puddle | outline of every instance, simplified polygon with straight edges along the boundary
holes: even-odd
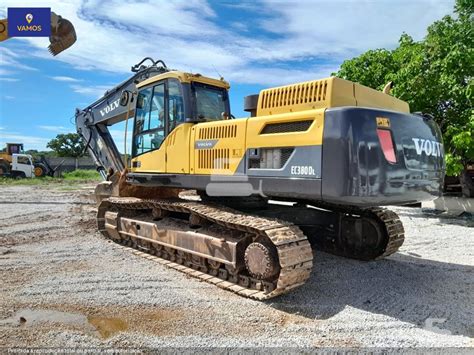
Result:
[[[0,321],[0,325],[13,325],[32,326],[36,325],[40,323],[57,323],[73,325],[88,325],[87,317],[81,314],[63,312],[52,310],[30,309],[23,309],[16,312],[16,313],[13,317],[6,319]]]
[[[109,318],[93,316],[88,317],[88,322],[95,327],[95,328],[100,334],[104,338],[108,338],[116,333],[127,330],[128,326],[126,322],[121,319],[117,318]]]
[[[38,309],[21,309],[15,313],[15,315],[10,318],[0,320],[0,326],[14,326],[29,327],[47,323],[52,324],[60,324],[83,327],[86,332],[98,335],[103,338],[108,338],[119,332],[127,330],[128,326],[126,322],[119,318],[92,316],[88,317],[82,314],[78,313],[63,312],[54,310]]]

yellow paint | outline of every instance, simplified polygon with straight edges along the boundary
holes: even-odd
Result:
[[[291,112],[299,112],[313,109],[324,108],[348,106],[353,106],[381,108],[403,112],[409,112],[409,107],[407,103],[394,97],[381,92],[349,81],[334,77],[262,90],[259,96],[257,111],[257,116],[281,114]]]
[[[192,130],[191,142],[190,146],[191,150],[192,174],[210,174],[231,175],[236,171],[239,164],[245,153],[245,148],[247,119],[236,119],[234,120],[226,120],[196,124]],[[204,143],[208,142],[213,143],[217,141],[210,149],[195,149],[196,143]]]
[[[323,133],[326,108],[333,107],[355,106],[380,108],[402,112],[409,112],[408,104],[384,93],[341,79],[333,77],[331,78],[264,90],[260,93],[256,117],[191,124],[187,123],[179,126],[166,138],[160,149],[136,157],[131,161],[140,161],[141,167],[131,169],[136,172],[173,173],[208,175],[212,174],[231,175],[235,173],[247,150],[251,148],[323,145]],[[186,83],[195,81],[221,87],[228,88],[228,82],[207,78],[201,76],[175,71],[171,71],[151,78],[139,84],[140,88],[168,78],[174,78]],[[312,120],[312,125],[305,131],[262,134],[264,127],[269,124],[303,121]],[[376,117],[378,126],[389,127],[390,121],[383,117]]]
[[[322,140],[324,123],[324,109],[315,109],[306,111],[258,117],[253,117],[248,119],[247,127],[246,148],[273,147],[286,147],[314,145],[318,145],[322,144]],[[267,124],[301,121],[310,119],[314,120],[308,130],[303,132],[294,132],[267,134],[259,134]]]
[[[175,128],[170,134],[165,141],[166,145],[167,158],[166,167],[166,171],[169,173],[190,173],[190,143],[193,124],[189,123],[184,123]]]
[[[354,87],[354,95],[357,101],[357,106],[364,107],[369,107],[378,108],[395,111],[406,113],[410,113],[410,111],[408,103],[392,96],[384,93],[356,83],[353,83]]]
[[[166,173],[166,142],[170,137],[169,135],[161,145],[159,149],[148,152],[137,156],[132,159],[131,170],[133,172],[151,172]],[[134,168],[134,163],[138,161],[138,167]]]
[[[382,127],[390,128],[390,122],[389,118],[383,117],[376,117],[377,126]]]
[[[140,162],[140,166],[136,168],[131,169],[132,172],[149,172],[166,173],[166,145],[164,141],[159,149],[148,152],[140,155],[132,159],[132,167],[134,166],[133,162]]]
[[[8,162],[9,163],[13,162],[12,161],[12,155],[10,155],[7,153],[0,153],[0,160],[4,160]]]
[[[156,75],[152,77],[137,84],[137,88],[139,89],[162,80],[173,78],[178,80],[182,83],[186,83],[197,82],[214,86],[222,88],[229,89],[230,87],[229,83],[224,80],[219,80],[203,76],[199,74],[195,74],[187,73],[179,71],[170,71],[162,74]]]

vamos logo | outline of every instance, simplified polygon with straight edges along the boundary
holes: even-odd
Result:
[[[422,139],[418,138],[412,138],[413,141],[415,145],[416,153],[421,156],[423,152],[424,153],[428,156],[443,157],[443,145],[440,143],[435,141]]]
[[[51,34],[51,8],[8,8],[8,33],[9,37],[49,37]]]

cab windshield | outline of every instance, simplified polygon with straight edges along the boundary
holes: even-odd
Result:
[[[196,117],[200,119],[211,120],[218,120],[222,119],[222,112],[229,114],[228,109],[227,97],[227,93],[225,89],[206,85],[197,83],[193,84],[194,89],[196,102]]]

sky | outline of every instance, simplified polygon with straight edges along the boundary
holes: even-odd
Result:
[[[277,1],[273,0],[229,1],[188,0],[184,1],[156,0],[125,1],[115,0],[64,0],[58,1],[24,0],[5,0],[0,3],[0,17],[5,19],[8,7],[48,7],[74,24],[78,39],[74,46],[54,57],[47,52],[48,38],[13,38],[0,44],[0,148],[7,142],[23,142],[26,149],[46,150],[46,143],[60,133],[75,132],[74,121],[75,108],[85,107],[101,96],[104,92],[130,76],[130,67],[146,56],[164,60],[168,67],[214,77],[223,76],[231,85],[231,111],[237,117],[249,116],[243,109],[243,96],[257,93],[263,88],[323,78],[338,70],[341,63],[370,49],[396,47],[401,34],[405,31],[417,41],[425,37],[427,25],[453,12],[454,0],[325,0]],[[111,131],[118,147],[123,151],[123,124],[111,127]]]

